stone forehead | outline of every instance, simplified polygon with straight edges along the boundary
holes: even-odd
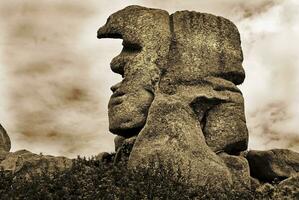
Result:
[[[147,8],[139,6],[129,6],[111,15],[107,20],[106,24],[98,30],[98,38],[120,38],[127,42],[131,43],[138,44],[143,47],[155,45],[162,41],[166,39],[169,40],[169,15],[167,11],[156,9]]]
[[[143,48],[152,51],[162,51],[158,53],[160,57],[160,62],[165,64],[158,66],[165,71],[166,79],[173,80],[173,83],[186,82],[194,82],[208,76],[219,77],[230,81],[236,84],[240,84],[244,81],[245,73],[242,66],[243,56],[242,52],[239,32],[235,25],[230,21],[224,18],[209,14],[191,11],[179,11],[169,15],[165,10],[147,8],[139,6],[129,6],[113,14],[109,17],[105,26],[99,29],[98,34],[98,38],[122,38],[124,43],[137,44]]]

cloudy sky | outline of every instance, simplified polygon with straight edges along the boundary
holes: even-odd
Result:
[[[249,149],[289,148],[299,152],[299,59],[297,55],[299,51],[299,2],[295,0],[253,0],[249,1],[239,0],[190,0],[186,1],[170,0],[159,1],[155,0],[142,1],[138,0],[87,0],[83,1],[79,0],[12,0],[0,2],[0,77],[1,81],[0,90],[0,122],[7,129],[12,141],[12,150],[27,149],[33,152],[74,157],[79,154],[89,156],[104,151],[113,151],[113,136],[108,130],[107,104],[111,93],[110,86],[121,80],[120,76],[111,72],[109,66],[110,60],[121,52],[121,40],[97,40],[96,35],[97,29],[104,24],[110,14],[127,6],[133,4],[164,9],[172,13],[178,10],[192,10],[220,15],[233,21],[238,27],[241,34],[242,45],[244,54],[244,66],[247,76],[244,84],[240,86],[245,98],[246,114],[250,136]]]

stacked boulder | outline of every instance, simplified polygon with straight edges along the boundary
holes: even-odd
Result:
[[[245,116],[243,95],[237,86],[244,81],[245,73],[242,65],[243,57],[239,32],[236,26],[230,21],[221,17],[204,13],[185,11],[179,11],[170,15],[164,10],[148,8],[137,6],[129,6],[111,15],[104,26],[98,30],[98,38],[123,38],[123,51],[111,61],[111,70],[123,76],[123,81],[112,87],[113,94],[109,103],[109,126],[111,132],[118,135],[115,141],[117,151],[114,163],[125,159],[129,168],[151,170],[151,163],[159,163],[166,168],[180,169],[181,176],[195,188],[208,188],[212,191],[221,192],[225,188],[233,188],[239,190],[261,186],[260,182],[267,182],[278,179],[282,180],[298,174],[298,153],[284,150],[273,150],[269,152],[260,152],[252,151],[245,153],[248,143],[248,133]]]

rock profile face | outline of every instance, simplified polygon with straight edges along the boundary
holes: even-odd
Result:
[[[68,158],[34,154],[26,150],[9,152],[11,147],[10,140],[4,128],[0,125],[0,170],[2,174],[12,174],[14,180],[16,176],[27,179],[46,175],[50,177],[57,172],[62,172],[70,178],[71,183],[81,182],[76,170],[88,174],[83,182],[92,187],[91,193],[95,194],[94,189],[106,189],[111,186],[112,191],[121,190],[138,195],[145,185],[149,200],[158,197],[152,194],[157,186],[169,195],[177,187],[179,197],[186,191],[191,199],[199,192],[209,199],[215,195],[216,199],[242,199],[249,195],[262,193],[266,199],[280,199],[285,198],[298,199],[299,171],[299,154],[286,149],[275,149],[267,151],[247,151],[248,137],[242,92],[236,87],[243,82],[245,75],[242,65],[243,58],[239,33],[235,25],[227,19],[210,14],[186,11],[179,11],[169,15],[166,11],[136,6],[130,6],[111,15],[104,26],[98,30],[98,38],[123,38],[123,51],[111,61],[111,70],[123,76],[123,80],[111,88],[113,94],[109,102],[109,130],[116,135],[115,141],[115,153],[102,152],[95,156],[91,165],[77,165],[77,161]],[[102,171],[108,175],[97,177]],[[119,198],[126,199],[122,191]],[[60,191],[68,191],[68,187],[64,188]],[[71,194],[79,194],[71,189]],[[131,187],[136,184],[139,188]],[[69,173],[74,173],[74,177]]]
[[[160,70],[161,66],[165,65],[167,55],[170,41],[169,19],[168,12],[154,9],[150,9],[134,6],[132,6],[117,12],[109,17],[105,26],[98,30],[98,38],[123,38],[123,49],[121,53],[111,61],[111,70],[120,74],[125,78],[121,82],[110,88],[113,92],[109,104],[109,128],[111,132],[126,137],[130,137],[137,134],[141,130],[145,124],[149,108],[154,98],[154,94],[156,90],[160,75]]]
[[[165,167],[170,166],[175,169],[179,167],[184,178],[188,180],[195,188],[210,185],[212,190],[221,190],[233,184],[234,173],[216,153],[223,152],[236,155],[247,149],[248,135],[245,121],[243,97],[236,85],[241,84],[245,76],[242,64],[243,60],[239,32],[233,23],[221,17],[203,13],[184,11],[180,11],[170,15],[166,11],[135,6],[130,6],[111,15],[104,26],[99,29],[97,38],[123,38],[123,49],[120,55],[113,59],[111,63],[111,69],[123,76],[123,81],[112,88],[113,94],[109,103],[109,116],[110,130],[115,134],[128,138],[135,136],[136,140],[129,157],[128,164],[130,168],[146,168],[153,162],[159,162]],[[242,166],[249,163],[240,161]],[[244,171],[248,171],[245,165]]]

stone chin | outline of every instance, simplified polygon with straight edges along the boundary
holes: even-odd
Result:
[[[109,125],[109,130],[113,133],[127,138],[138,134],[144,126],[146,122],[147,117],[149,108],[154,98],[153,94],[145,89],[141,89],[136,92],[124,94],[120,97],[114,97],[113,94],[110,99],[108,107]]]

